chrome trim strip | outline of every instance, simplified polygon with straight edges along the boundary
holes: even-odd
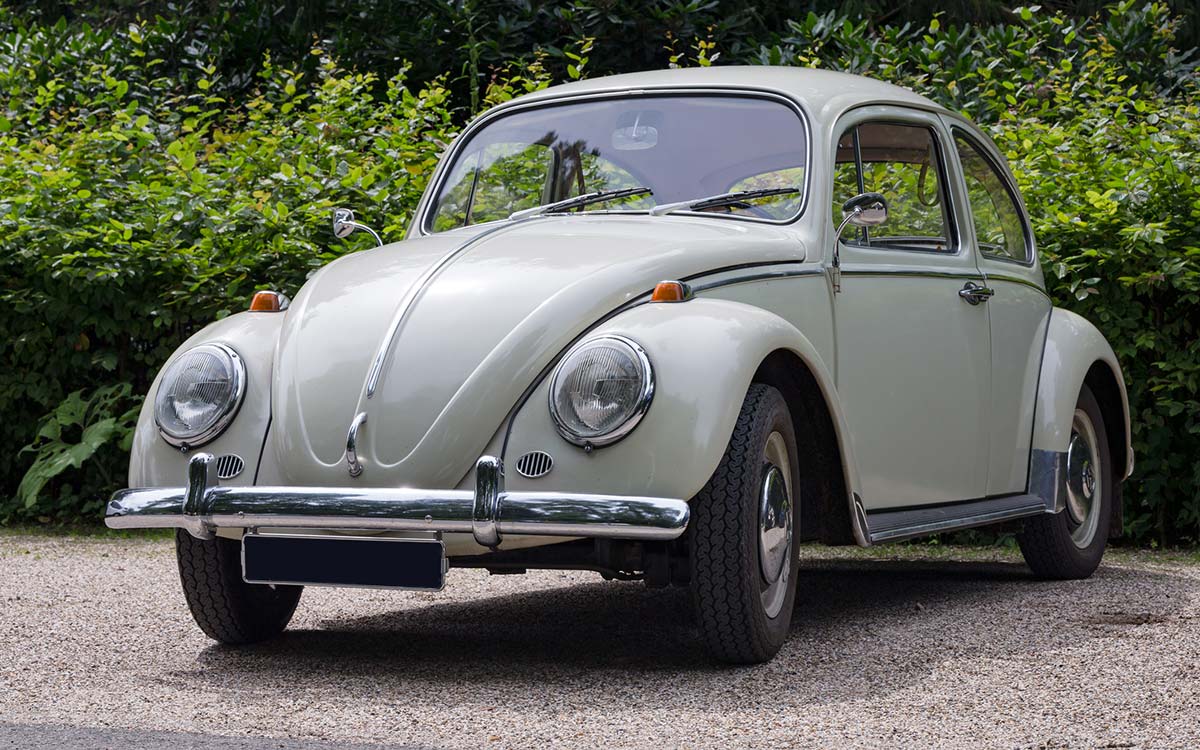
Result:
[[[962,278],[975,279],[984,279],[984,273],[974,269],[959,271],[941,271],[906,269],[873,270],[869,269],[847,269],[843,264],[842,271],[842,276],[899,276],[933,278],[949,278],[958,279]]]
[[[698,284],[691,284],[693,293],[699,293],[723,287],[737,284],[795,277],[812,276],[821,276],[825,274],[825,269],[818,267],[809,267],[800,269],[788,270],[766,271],[743,274],[731,277]]]
[[[1062,492],[1065,483],[1067,460],[1067,453],[1063,451],[1051,451],[1035,448],[1031,453],[1027,493],[1040,498],[1044,501],[1046,512],[1059,513],[1065,509],[1065,499]]]
[[[219,487],[206,483],[207,454],[197,454],[189,464],[189,487],[123,489],[114,494],[107,507],[105,522],[109,528],[182,528],[203,539],[219,528],[297,528],[339,530],[433,531],[475,534],[477,496],[483,496],[483,530],[493,514],[497,538],[507,534],[641,540],[671,540],[683,535],[691,515],[687,501],[670,498],[550,492],[506,492],[499,486],[499,460],[487,456],[480,460],[486,467],[477,478],[477,491],[400,488],[310,487]]]
[[[931,534],[964,529],[1038,515],[1047,512],[1043,499],[1032,495],[1015,495],[926,508],[920,507],[895,511],[878,511],[867,514],[868,534],[871,543],[898,541]]]
[[[775,225],[786,225],[794,223],[804,215],[809,205],[812,187],[811,177],[814,152],[814,132],[804,102],[780,92],[751,86],[750,85],[687,85],[648,86],[540,96],[532,95],[530,99],[519,98],[495,107],[471,121],[454,140],[445,154],[439,161],[436,170],[417,207],[412,228],[418,236],[436,234],[432,229],[432,209],[454,162],[473,136],[492,120],[528,109],[614,98],[684,96],[739,96],[778,101],[794,111],[801,122],[806,142],[804,183],[800,206],[796,214],[784,220],[771,220],[753,217],[706,213],[701,215],[733,220]]]
[[[984,272],[984,276],[987,281],[994,280],[1018,284],[1038,291],[1048,299],[1052,299],[1047,290],[1031,281],[1020,277],[988,272]]]

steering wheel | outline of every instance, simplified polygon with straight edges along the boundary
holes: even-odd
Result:
[[[919,202],[923,205],[929,207],[937,205],[941,197],[935,187],[932,197],[926,197],[926,186],[929,169],[929,163],[922,164],[918,179],[917,190],[917,197]]]

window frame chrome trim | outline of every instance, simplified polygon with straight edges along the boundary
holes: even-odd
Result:
[[[605,334],[588,338],[571,347],[559,360],[550,377],[547,396],[549,410],[557,431],[561,437],[574,445],[590,450],[615,444],[632,432],[647,413],[652,403],[655,390],[655,377],[652,364],[644,348],[634,340],[620,334]],[[555,402],[556,385],[562,372],[563,365],[574,354],[601,341],[616,341],[632,350],[644,373],[644,378],[638,400],[629,416],[617,427],[602,435],[591,437],[577,435],[565,424]]]
[[[164,381],[160,381],[154,395],[154,400],[151,406],[155,424],[161,438],[170,445],[184,452],[208,444],[220,436],[228,427],[236,417],[245,398],[248,378],[245,361],[232,347],[222,343],[206,342],[189,348],[172,359],[164,370]],[[234,395],[216,422],[193,438],[181,438],[168,432],[162,425],[158,417],[157,402],[165,382],[165,372],[185,355],[202,348],[216,348],[231,358],[233,366]]]
[[[806,142],[804,186],[800,206],[793,216],[780,220],[765,219],[761,217],[682,211],[671,214],[677,216],[700,216],[781,226],[794,224],[804,217],[809,207],[812,189],[812,170],[814,150],[814,130],[804,104],[799,100],[780,92],[762,88],[731,85],[707,85],[701,86],[672,85],[660,87],[653,86],[625,89],[563,94],[539,97],[528,101],[517,99],[487,111],[468,124],[455,138],[437,165],[434,174],[417,207],[413,230],[417,237],[445,233],[432,230],[433,209],[453,164],[472,137],[493,120],[529,109],[600,100],[640,97],[700,96],[730,96],[773,100],[790,108],[800,120]],[[458,229],[493,222],[482,222],[453,228]],[[630,211],[626,214],[648,213]],[[596,212],[581,212],[586,216]]]

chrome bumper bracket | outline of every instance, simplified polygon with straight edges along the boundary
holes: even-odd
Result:
[[[332,530],[427,531],[471,534],[479,545],[495,549],[506,535],[530,535],[641,540],[672,540],[683,534],[689,519],[689,506],[684,500],[671,498],[548,492],[506,492],[501,461],[486,455],[477,462],[474,491],[401,488],[219,486],[212,455],[198,452],[189,461],[187,487],[140,488],[117,491],[108,504],[105,521],[110,528],[182,528],[198,538],[211,538],[218,528],[298,528]]]

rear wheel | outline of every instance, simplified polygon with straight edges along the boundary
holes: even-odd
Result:
[[[295,586],[249,584],[242,580],[239,541],[222,538],[200,540],[183,530],[176,530],[176,546],[180,577],[186,600],[197,625],[211,638],[224,644],[246,644],[267,640],[280,634],[287,626],[297,606],[303,587]]]
[[[693,501],[693,519],[690,529],[693,598],[701,635],[709,651],[718,659],[732,663],[760,663],[772,658],[787,638],[794,604],[799,531],[798,460],[794,430],[783,396],[773,387],[755,383],[748,391],[726,452],[713,476]]]
[[[1076,579],[1089,577],[1098,566],[1103,555],[1109,532],[1115,480],[1105,428],[1099,404],[1086,384],[1081,390],[1073,417],[1067,456],[1066,476],[1060,489],[1066,500],[1064,511],[1053,515],[1042,515],[1026,520],[1018,541],[1026,561],[1037,576],[1055,579]]]

